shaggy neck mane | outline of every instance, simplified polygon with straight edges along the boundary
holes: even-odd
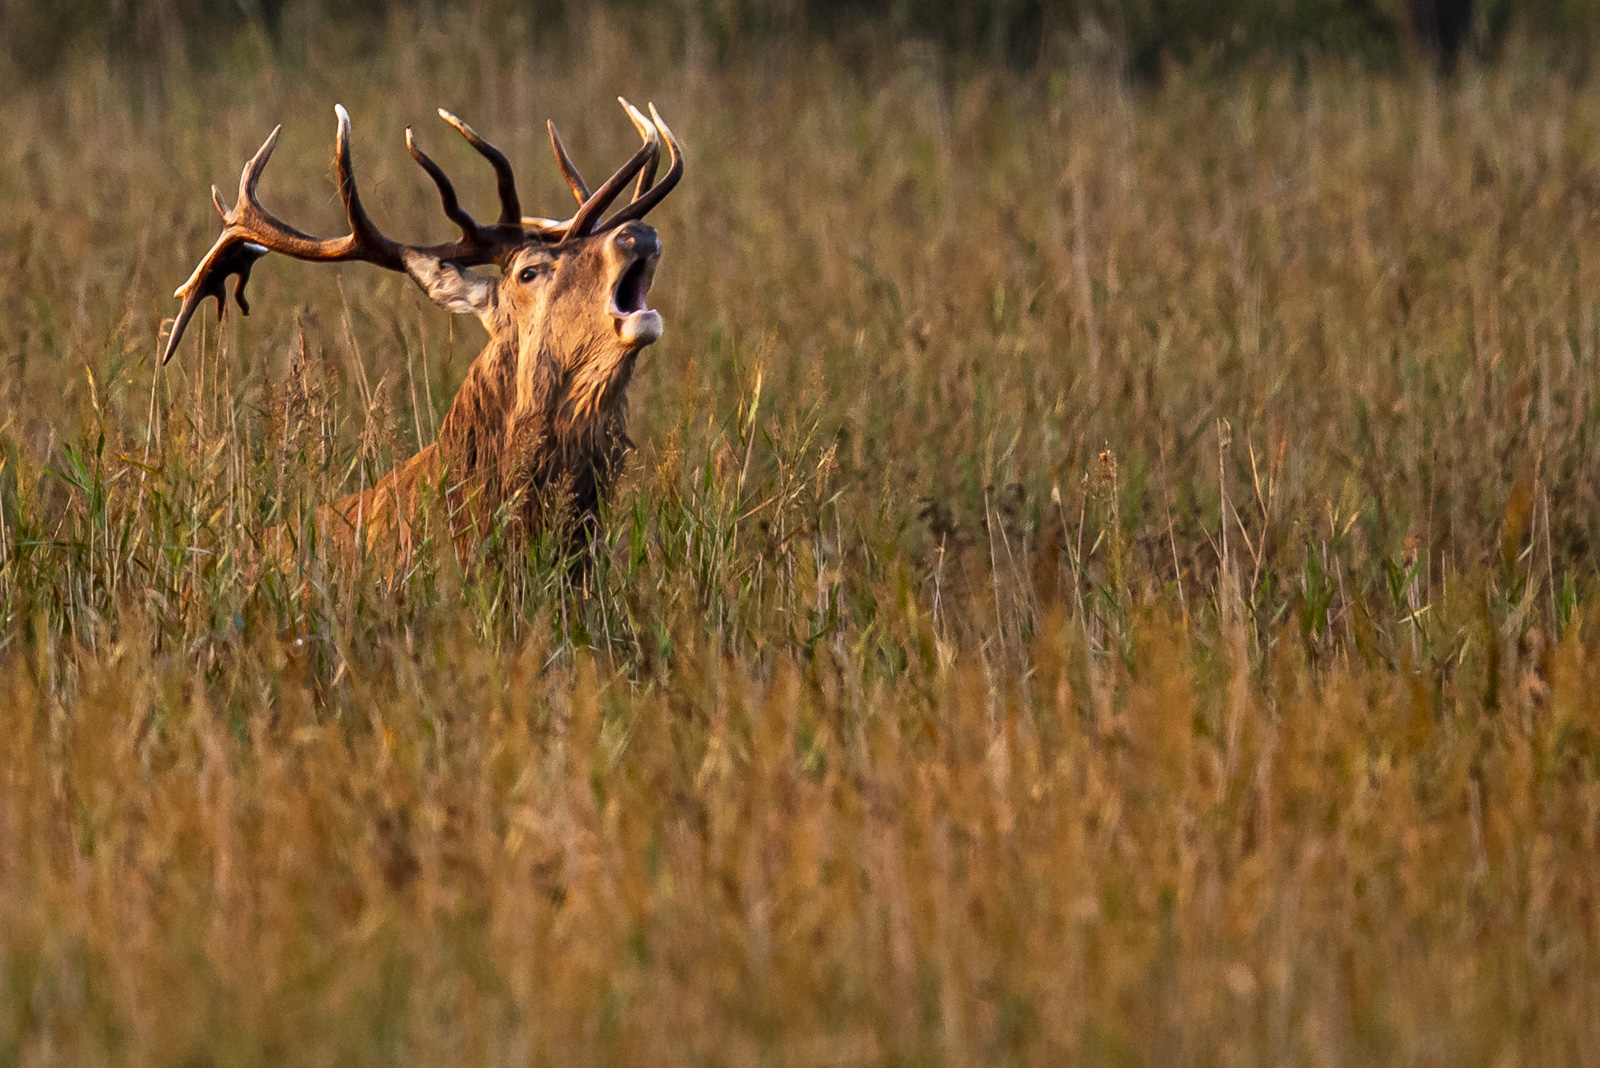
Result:
[[[544,339],[521,339],[513,332],[494,341],[475,359],[440,430],[439,452],[451,482],[474,490],[489,515],[509,501],[520,499],[521,509],[529,520],[563,500],[580,518],[592,514],[609,486],[618,462],[628,445],[623,394],[632,369],[633,356],[608,361],[601,353],[584,353],[575,361],[578,371],[564,372],[561,360]]]

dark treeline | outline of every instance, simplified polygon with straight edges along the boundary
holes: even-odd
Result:
[[[0,0],[0,52],[23,74],[45,74],[78,53],[101,53],[131,64],[183,53],[200,62],[243,34],[286,50],[313,38],[359,41],[397,18],[503,20],[509,36],[526,35],[537,43],[556,39],[597,5],[648,20],[679,41],[691,36],[722,55],[799,38],[850,41],[891,36],[926,40],[950,54],[1027,68],[1087,49],[1120,64],[1135,78],[1156,78],[1171,65],[1217,69],[1265,57],[1300,59],[1321,55],[1356,57],[1382,66],[1431,61],[1447,74],[1463,56],[1491,59],[1517,33],[1546,47],[1553,55],[1583,66],[1600,40],[1600,0],[1008,0],[486,0],[464,5],[439,0]]]

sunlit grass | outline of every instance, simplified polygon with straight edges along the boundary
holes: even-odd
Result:
[[[581,56],[520,51],[490,27],[397,26],[381,50],[278,65],[244,44],[205,74],[160,66],[116,75],[89,61],[0,98],[0,1064],[1590,1064],[1600,1048],[1595,852],[1600,828],[1600,637],[1592,623],[1600,450],[1600,153],[1595,95],[1516,59],[1447,84],[1334,67],[1132,89],[1102,74],[953,71],[919,48],[880,48],[868,70],[795,46],[724,68],[640,29],[597,20]],[[632,149],[616,94],[656,101],[686,143],[689,177],[654,215],[666,250],[652,300],[668,323],[632,388],[634,456],[588,567],[573,569],[550,538],[505,536],[463,562],[437,536],[407,564],[329,555],[315,510],[430,442],[482,334],[379,270],[263,261],[252,284],[253,316],[197,329],[170,368],[152,366],[170,296],[216,233],[207,197],[283,121],[261,199],[290,221],[329,234],[341,224],[327,166],[336,100],[354,116],[356,170],[379,225],[409,239],[448,233],[430,186],[402,151],[406,124],[480,205],[491,176],[431,113],[446,105],[509,151],[531,211],[566,197],[542,139],[547,115],[595,171]],[[300,549],[284,560],[260,549],[287,531]]]

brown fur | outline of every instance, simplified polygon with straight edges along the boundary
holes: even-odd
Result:
[[[624,396],[639,351],[660,337],[661,317],[645,305],[660,249],[656,232],[639,220],[679,182],[684,166],[677,142],[652,104],[649,117],[621,100],[643,143],[633,157],[591,193],[550,125],[549,129],[559,168],[581,205],[569,221],[524,217],[508,159],[453,114],[439,112],[494,167],[500,199],[500,221],[483,227],[462,209],[452,183],[407,132],[407,149],[436,185],[445,214],[463,230],[459,240],[429,247],[397,243],[378,231],[359,202],[351,160],[349,115],[339,105],[335,154],[339,191],[352,229],[346,237],[317,239],[287,225],[259,205],[255,189],[281,130],[276,128],[242,170],[238,203],[230,210],[214,188],[212,196],[225,230],[176,294],[184,299],[163,350],[162,363],[171,358],[200,303],[209,298],[224,306],[225,283],[233,276],[235,300],[248,312],[243,293],[255,261],[272,251],[310,262],[364,261],[407,274],[430,298],[450,312],[475,315],[489,332],[489,342],[469,369],[436,441],[363,493],[341,499],[319,516],[320,524],[345,549],[390,543],[403,557],[417,546],[416,519],[426,491],[443,492],[451,536],[462,555],[504,517],[526,530],[556,525],[569,536],[587,532],[627,447]],[[633,200],[602,221],[616,198],[636,178]],[[272,540],[274,554],[284,554],[293,542],[281,530]],[[492,263],[503,272],[497,282],[469,268]],[[671,161],[659,185],[654,183],[663,144]]]
[[[628,242],[653,250],[655,231],[636,223],[567,248],[531,243],[511,258],[480,317],[490,332],[489,343],[472,364],[442,424],[438,442],[423,449],[363,493],[349,495],[332,505],[330,531],[346,547],[390,545],[404,555],[416,548],[415,520],[426,494],[444,486],[453,537],[463,554],[486,534],[497,513],[510,504],[512,521],[529,531],[558,519],[569,531],[582,532],[592,520],[627,449],[625,391],[641,346],[625,344],[609,308],[619,278],[640,256],[620,249]],[[530,266],[541,272],[532,283],[518,278]]]

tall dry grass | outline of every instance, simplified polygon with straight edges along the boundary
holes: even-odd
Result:
[[[1031,76],[944,68],[933,54],[885,48],[865,69],[795,45],[730,66],[642,29],[597,18],[578,56],[525,52],[494,25],[396,24],[378,50],[335,41],[290,67],[242,42],[204,73],[160,64],[134,76],[86,62],[0,99],[0,1063],[29,1064],[528,1064],[1595,1063],[1600,1049],[1595,838],[1600,825],[1600,635],[1594,630],[1600,236],[1596,97],[1519,57],[1446,85],[1334,67],[1133,89],[1086,69]],[[264,261],[253,284],[254,316],[205,329],[164,372],[151,366],[169,294],[215,234],[205,187],[224,186],[276,121],[287,126],[261,194],[283,216],[329,233],[339,224],[327,167],[335,100],[355,116],[356,164],[373,215],[399,236],[444,233],[432,192],[399,147],[408,122],[481,203],[490,177],[430,114],[448,105],[509,150],[531,204],[563,203],[539,126],[550,115],[593,168],[630,149],[615,93],[656,100],[688,146],[689,178],[655,215],[667,249],[654,298],[669,326],[632,390],[637,455],[581,589],[551,543],[488,546],[464,566],[438,546],[402,572],[321,552],[313,509],[429,441],[481,337],[381,272]],[[258,568],[255,542],[283,522],[305,539],[286,568]]]

